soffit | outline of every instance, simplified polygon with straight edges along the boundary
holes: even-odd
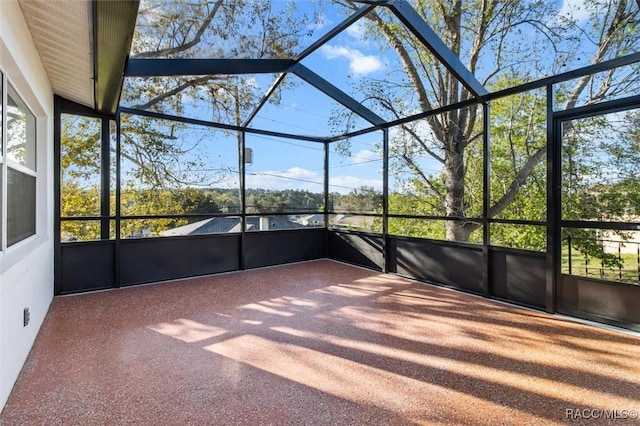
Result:
[[[89,107],[94,107],[93,56],[91,1],[85,0],[17,0],[20,6],[46,71],[48,75],[55,94]]]

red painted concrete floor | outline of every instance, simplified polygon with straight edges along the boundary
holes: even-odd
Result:
[[[0,419],[1,424],[59,424],[72,425],[119,424],[306,425],[389,424],[474,425],[485,424],[606,424],[601,416],[615,416],[614,424],[633,424],[640,406],[640,339],[619,332],[593,327],[447,290],[328,261],[306,263],[55,299],[32,351]]]

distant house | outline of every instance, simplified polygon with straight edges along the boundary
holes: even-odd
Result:
[[[324,214],[308,214],[310,215],[280,216],[282,215],[246,216],[246,231],[282,230],[287,229],[315,228],[324,226]],[[225,233],[236,233],[241,231],[240,217],[235,215],[230,217],[217,217],[206,219],[160,232],[160,236],[174,236],[201,235]],[[339,214],[332,217],[330,223],[331,227],[336,229],[355,230],[369,229],[373,227],[375,217],[367,216],[343,214]],[[142,231],[136,237],[150,236]]]
[[[141,228],[132,233],[127,237],[130,238],[143,238],[150,237],[152,234],[150,230],[149,230],[145,227],[141,227]]]
[[[601,241],[604,252],[614,254],[618,253],[625,254],[636,254],[640,253],[640,231],[624,231],[624,237],[615,233],[614,231],[608,230],[600,230],[598,237]]]
[[[324,214],[309,214],[311,215],[291,216],[289,217],[291,221],[305,226],[314,227],[319,227],[324,226]]]
[[[241,232],[241,217],[214,217],[167,230],[161,233],[162,236],[175,236],[196,235]],[[307,226],[290,220],[285,216],[272,216],[246,216],[246,231],[253,231],[278,230],[285,229],[299,229]]]

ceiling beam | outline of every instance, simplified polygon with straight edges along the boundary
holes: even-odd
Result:
[[[242,125],[245,127],[248,127],[252,121],[260,111],[262,108],[269,100],[272,95],[277,89],[286,77],[286,73],[283,73],[278,76],[257,105],[246,119]]]
[[[150,59],[139,59],[131,58],[128,62],[126,77],[152,77],[194,75],[226,75],[249,74],[279,73],[286,72],[295,62],[290,59],[187,59],[182,58]]]
[[[294,58],[295,62],[300,62],[305,58],[342,32],[344,30],[364,16],[375,8],[375,4],[362,7],[355,12],[340,23],[323,36],[317,40]]]
[[[386,121],[360,103],[332,84],[303,65],[299,63],[291,67],[290,71],[323,93],[336,101],[375,126],[383,125]]]
[[[120,108],[120,113],[136,115],[164,120],[170,121],[174,121],[208,127],[248,133],[281,138],[286,139],[293,139],[321,143],[328,139],[326,136],[317,136],[293,134],[281,132],[241,126],[185,117],[177,116],[145,110],[141,110],[124,107]]]
[[[317,40],[311,45],[294,57],[294,62],[297,63],[301,61],[339,34],[344,30],[374,9],[375,5],[370,5],[361,8],[340,23],[323,36]],[[276,79],[272,85],[268,90],[243,124],[243,126],[249,126],[252,121],[268,101],[272,95],[282,83],[286,77],[286,73],[281,73]]]
[[[124,72],[133,37],[139,4],[139,0],[121,1],[105,1],[93,0],[92,4],[93,20],[94,74],[94,95],[96,111],[102,114],[115,115],[120,98],[124,76]]]

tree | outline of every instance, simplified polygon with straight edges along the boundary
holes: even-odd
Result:
[[[305,34],[309,33],[309,24],[314,17],[301,16],[296,13],[296,3],[288,2],[277,12],[271,0],[244,1],[202,0],[187,2],[175,0],[158,5],[152,2],[145,3],[139,12],[137,28],[132,45],[131,58],[290,58]],[[237,123],[235,107],[239,105],[242,116],[253,107],[257,96],[262,96],[253,83],[254,76],[234,76],[204,75],[200,76],[174,76],[169,78],[129,79],[124,86],[125,102],[135,109],[147,109],[180,115],[192,106],[207,107],[211,114],[208,118],[215,122]]]
[[[586,0],[585,7],[590,19],[582,20],[570,15],[558,16],[558,3],[523,0],[475,0],[446,2],[439,0],[414,0],[416,10],[485,86],[493,90],[510,86],[582,64],[596,63],[637,50],[640,35],[637,30],[638,3],[627,0]],[[154,3],[143,3],[131,57],[138,58],[225,57],[281,58],[294,56],[295,49],[321,18],[320,11],[303,16],[296,13],[294,2],[200,0],[189,2],[176,1],[162,7]],[[401,125],[391,131],[392,169],[403,176],[405,190],[410,191],[412,203],[401,197],[389,198],[398,201],[398,213],[413,205],[411,211],[460,219],[446,222],[446,239],[468,241],[480,225],[474,218],[481,216],[481,138],[482,110],[475,107],[467,107]],[[367,15],[367,34],[382,50],[396,55],[398,66],[390,69],[387,78],[358,87],[362,102],[390,120],[469,99],[473,96],[382,6]],[[493,137],[492,147],[500,159],[493,168],[501,175],[492,184],[491,217],[520,218],[543,205],[535,201],[545,183],[540,167],[547,151],[538,112],[539,96],[524,94],[501,107],[499,100],[492,104],[500,135]],[[211,187],[228,175],[239,172],[236,167],[202,175],[198,171],[211,169],[211,159],[192,154],[206,139],[185,140],[187,129],[184,124],[124,115],[122,157],[131,164],[124,172],[131,173],[140,188],[159,191],[200,184]],[[140,79],[126,79],[123,101],[127,106],[178,115],[206,111],[210,120],[238,124],[262,94],[251,76],[228,78],[214,75]],[[629,67],[582,78],[561,86],[556,101],[563,108],[600,101],[637,88],[637,68]],[[333,0],[351,11],[361,6],[350,0]],[[439,169],[429,171],[419,156],[426,154]]]
[[[206,0],[150,2],[142,2],[132,45],[131,58],[289,58],[310,30],[315,15],[302,16],[296,12],[295,2],[280,3],[269,0],[243,1]],[[222,138],[221,131],[195,128],[179,122],[125,114],[121,117],[122,199],[123,215],[178,214],[192,210],[212,213],[220,209],[215,201],[201,198],[202,193],[197,191],[189,193],[188,188],[212,188],[227,182],[238,182],[238,159],[218,159],[206,146]],[[266,90],[255,85],[255,76],[232,76],[204,75],[190,76],[125,79],[121,104],[129,107],[174,115],[195,116],[200,119],[239,125]],[[76,120],[64,129],[62,160],[64,189],[62,195],[63,215],[99,215],[98,211],[78,194],[89,190],[99,194],[98,189],[101,163],[99,122]],[[229,212],[238,211],[237,189],[234,195],[222,190],[219,206]],[[178,200],[174,195],[181,190],[181,196],[195,196],[193,200]],[[154,223],[169,226],[168,219],[154,219]],[[276,95],[271,101],[279,101]]]
[[[304,212],[306,211],[313,212],[321,211],[324,198],[322,193],[315,193],[305,190],[294,190],[290,189],[280,190],[268,190],[260,188],[251,188],[246,190],[247,203],[246,204],[246,211],[250,214],[269,213]]]
[[[380,214],[382,211],[382,194],[373,187],[365,185],[346,194],[333,194],[333,210],[340,212],[365,213],[376,213]]]
[[[271,0],[246,1],[202,0],[187,2],[175,0],[158,4],[151,1],[142,3],[132,45],[132,58],[142,59],[159,58],[279,58],[292,57],[301,37],[308,32],[309,16],[298,20],[295,11],[295,3],[289,2],[276,13]],[[221,76],[217,75],[125,78],[122,103],[132,108],[182,116],[195,116],[200,119],[240,125],[266,89],[257,87],[254,75]],[[190,185],[202,181],[201,173],[189,178],[190,170],[206,169],[211,158],[201,156],[184,165],[184,156],[204,141],[195,141],[186,147],[181,144],[187,132],[186,126],[177,122],[163,123],[157,120],[125,115],[122,122],[122,130],[126,143],[123,154],[139,166],[140,176],[153,186]],[[225,176],[209,175],[209,185],[224,180]],[[181,173],[176,173],[178,163],[182,165]],[[277,102],[277,96],[271,100]]]
[[[593,64],[637,50],[640,34],[636,27],[639,17],[639,3],[625,0],[590,0],[584,3],[590,19],[582,21],[572,15],[558,16],[558,4],[538,1],[477,0],[445,2],[438,0],[417,0],[412,4],[451,50],[486,87],[493,88],[512,86],[540,75],[549,75],[578,62],[577,56],[589,57]],[[479,108],[470,107],[431,116],[425,120],[401,125],[392,133],[391,152],[396,170],[410,171],[413,190],[426,198],[432,207],[429,213],[461,219],[446,222],[446,239],[467,241],[480,224],[476,221],[464,219],[478,216],[482,181],[469,172],[474,163],[469,156],[480,155],[482,112]],[[385,8],[378,8],[367,16],[369,40],[379,41],[380,50],[395,53],[399,67],[390,69],[385,80],[358,87],[362,102],[392,119],[406,117],[416,110],[428,111],[437,107],[471,99],[472,95],[427,49],[398,23]],[[536,169],[546,156],[546,144],[510,144],[527,121],[513,121],[518,115],[502,119],[516,123],[502,137],[491,141],[493,146],[507,157],[515,158],[512,171],[503,185],[503,191],[494,195],[489,211],[490,218],[504,213],[536,173]],[[606,99],[637,87],[638,69],[613,70],[596,76],[586,76],[561,87],[558,100],[565,109]],[[422,167],[419,157],[422,153],[428,155],[432,161],[440,165],[441,171],[430,173]],[[335,0],[355,10],[359,5],[353,1]]]
[[[639,222],[640,217],[640,142],[637,136],[640,123],[640,112],[636,110],[616,112],[605,115],[583,118],[566,122],[563,143],[563,218],[569,220],[586,220]],[[586,257],[600,259],[603,265],[609,267],[622,267],[622,260],[617,254],[607,253],[602,240],[612,240],[625,241],[633,236],[629,231],[607,231],[572,228],[566,232],[566,239],[571,238],[571,246]]]

